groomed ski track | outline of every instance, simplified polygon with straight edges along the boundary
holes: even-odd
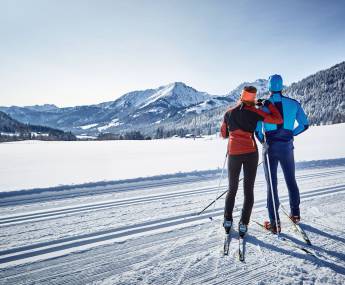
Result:
[[[218,191],[218,173],[201,176],[194,175],[129,182],[111,186],[77,187],[60,191],[37,191],[2,197],[0,204],[1,215],[0,220],[0,284],[86,284],[90,283],[111,284],[302,284],[345,284],[345,234],[343,202],[345,197],[345,160],[341,159],[334,163],[327,161],[316,163],[306,163],[299,167],[296,173],[301,192],[303,227],[314,245],[308,248],[316,254],[316,258],[284,245],[251,222],[246,247],[246,263],[238,262],[238,244],[236,226],[228,257],[222,257],[223,239],[224,235],[221,226],[224,198],[200,216],[194,215],[225,189],[226,179]],[[258,220],[266,219],[266,189],[263,173],[259,170],[255,186],[255,202],[252,217]],[[299,245],[306,246],[282,214],[284,236]],[[279,184],[281,202],[288,207],[288,195],[280,172]],[[241,186],[238,193],[234,217],[237,224],[242,198]]]

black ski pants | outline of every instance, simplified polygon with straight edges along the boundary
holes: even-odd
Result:
[[[242,166],[243,164],[243,180],[244,200],[242,210],[241,218],[241,222],[248,225],[250,218],[254,201],[254,185],[256,176],[258,161],[258,152],[247,153],[249,154],[231,155],[228,158],[228,170],[229,190],[226,196],[225,205],[224,218],[228,220],[232,220],[232,216],[237,190],[238,190],[239,178]]]

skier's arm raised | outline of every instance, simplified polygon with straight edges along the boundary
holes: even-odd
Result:
[[[266,123],[277,124],[281,124],[283,123],[283,119],[281,115],[275,105],[270,102],[271,101],[266,100],[264,106],[267,107],[270,113],[268,113],[262,110],[256,108],[252,106],[245,107],[256,113],[261,117],[261,121],[265,122]]]
[[[276,124],[281,124],[283,123],[283,119],[281,115],[275,105],[270,102],[271,101],[266,100],[264,106],[268,108],[270,112],[271,113],[267,113],[259,109],[256,109],[256,112],[263,117],[263,122],[267,123]]]

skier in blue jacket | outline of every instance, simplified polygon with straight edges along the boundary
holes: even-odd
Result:
[[[283,81],[280,75],[275,74],[269,77],[268,84],[268,88],[270,92],[270,96],[268,100],[276,106],[283,118],[283,124],[274,124],[258,122],[256,130],[256,136],[263,145],[264,153],[264,167],[267,186],[267,203],[269,218],[270,221],[265,222],[265,227],[275,233],[280,232],[280,223],[278,211],[279,205],[279,201],[277,189],[277,173],[278,163],[280,163],[288,189],[290,205],[290,217],[297,224],[300,220],[300,195],[295,176],[294,147],[293,143],[294,137],[300,134],[307,129],[309,125],[307,117],[299,102],[295,100],[282,95]],[[275,207],[277,216],[275,216],[272,196],[270,187],[270,183],[268,169],[269,165],[272,182],[272,186],[274,195]],[[266,107],[263,107],[263,111],[268,111]],[[295,128],[295,121],[299,124]],[[269,160],[267,163],[267,155]],[[276,226],[276,219],[278,224]]]

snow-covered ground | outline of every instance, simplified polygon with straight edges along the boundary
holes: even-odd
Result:
[[[284,244],[251,222],[246,245],[246,258],[244,263],[239,261],[237,255],[238,242],[235,228],[228,258],[222,256],[223,232],[221,227],[224,199],[201,216],[194,215],[217,195],[218,176],[206,173],[158,180],[135,181],[117,185],[66,190],[57,192],[45,192],[3,197],[0,202],[1,215],[0,222],[0,284],[219,284],[345,284],[345,235],[343,202],[345,198],[345,158],[301,165],[296,172],[301,191],[303,226],[313,243],[311,247],[305,245],[291,227],[286,218],[282,216],[283,236],[315,253],[316,257],[310,256],[299,250]],[[262,171],[259,172],[255,188],[255,202],[252,218],[261,222],[266,216],[265,202],[266,198],[265,183]],[[283,204],[288,206],[287,191],[280,175],[280,197]],[[243,196],[240,188],[237,199],[234,217],[237,223]],[[226,185],[225,179],[221,185]],[[208,217],[213,216],[212,222]]]
[[[50,142],[30,141],[6,143],[0,145],[0,187],[1,191],[9,191],[32,188],[38,188],[65,185],[104,181],[110,181],[167,174],[215,169],[222,167],[225,154],[227,141],[215,136],[202,139],[175,139],[144,141],[92,141],[70,142]],[[312,127],[304,133],[297,137],[295,143],[295,155],[296,161],[305,161],[345,157],[345,124],[339,124],[330,126]]]
[[[314,128],[302,135],[296,142],[296,157],[298,161],[296,174],[301,192],[302,225],[312,241],[312,246],[306,245],[282,213],[282,235],[294,244],[309,249],[316,256],[310,256],[301,250],[286,244],[261,229],[253,221],[262,221],[266,216],[266,185],[261,166],[255,184],[255,202],[246,245],[246,262],[240,262],[237,255],[238,243],[236,227],[233,233],[229,257],[222,256],[223,236],[222,221],[224,198],[200,216],[195,214],[226,189],[226,177],[218,188],[220,171],[214,169],[223,165],[226,142],[217,139],[191,140],[166,140],[146,142],[116,142],[40,143],[32,142],[0,144],[2,159],[0,175],[7,185],[0,196],[0,284],[262,284],[345,284],[345,214],[343,203],[345,196],[345,156],[343,144],[345,124]],[[10,189],[18,190],[42,186],[118,179],[133,178],[134,179],[76,186],[72,185],[48,189],[5,192]],[[279,173],[280,202],[288,208],[288,193],[281,173]],[[235,224],[238,220],[243,198],[240,185],[234,213]],[[106,168],[116,170],[114,176],[103,176]],[[85,180],[84,171],[92,175],[92,170],[97,171],[91,180]],[[142,146],[141,151],[130,147],[123,143],[132,143],[135,147]],[[31,164],[34,171],[24,177],[23,172],[30,169]],[[134,164],[126,164],[126,159],[141,165],[141,170]],[[33,179],[44,180],[45,185]],[[190,162],[191,157],[200,161]],[[150,178],[137,177],[159,175]],[[86,150],[89,156],[83,156]],[[117,155],[118,161],[112,158]]]

